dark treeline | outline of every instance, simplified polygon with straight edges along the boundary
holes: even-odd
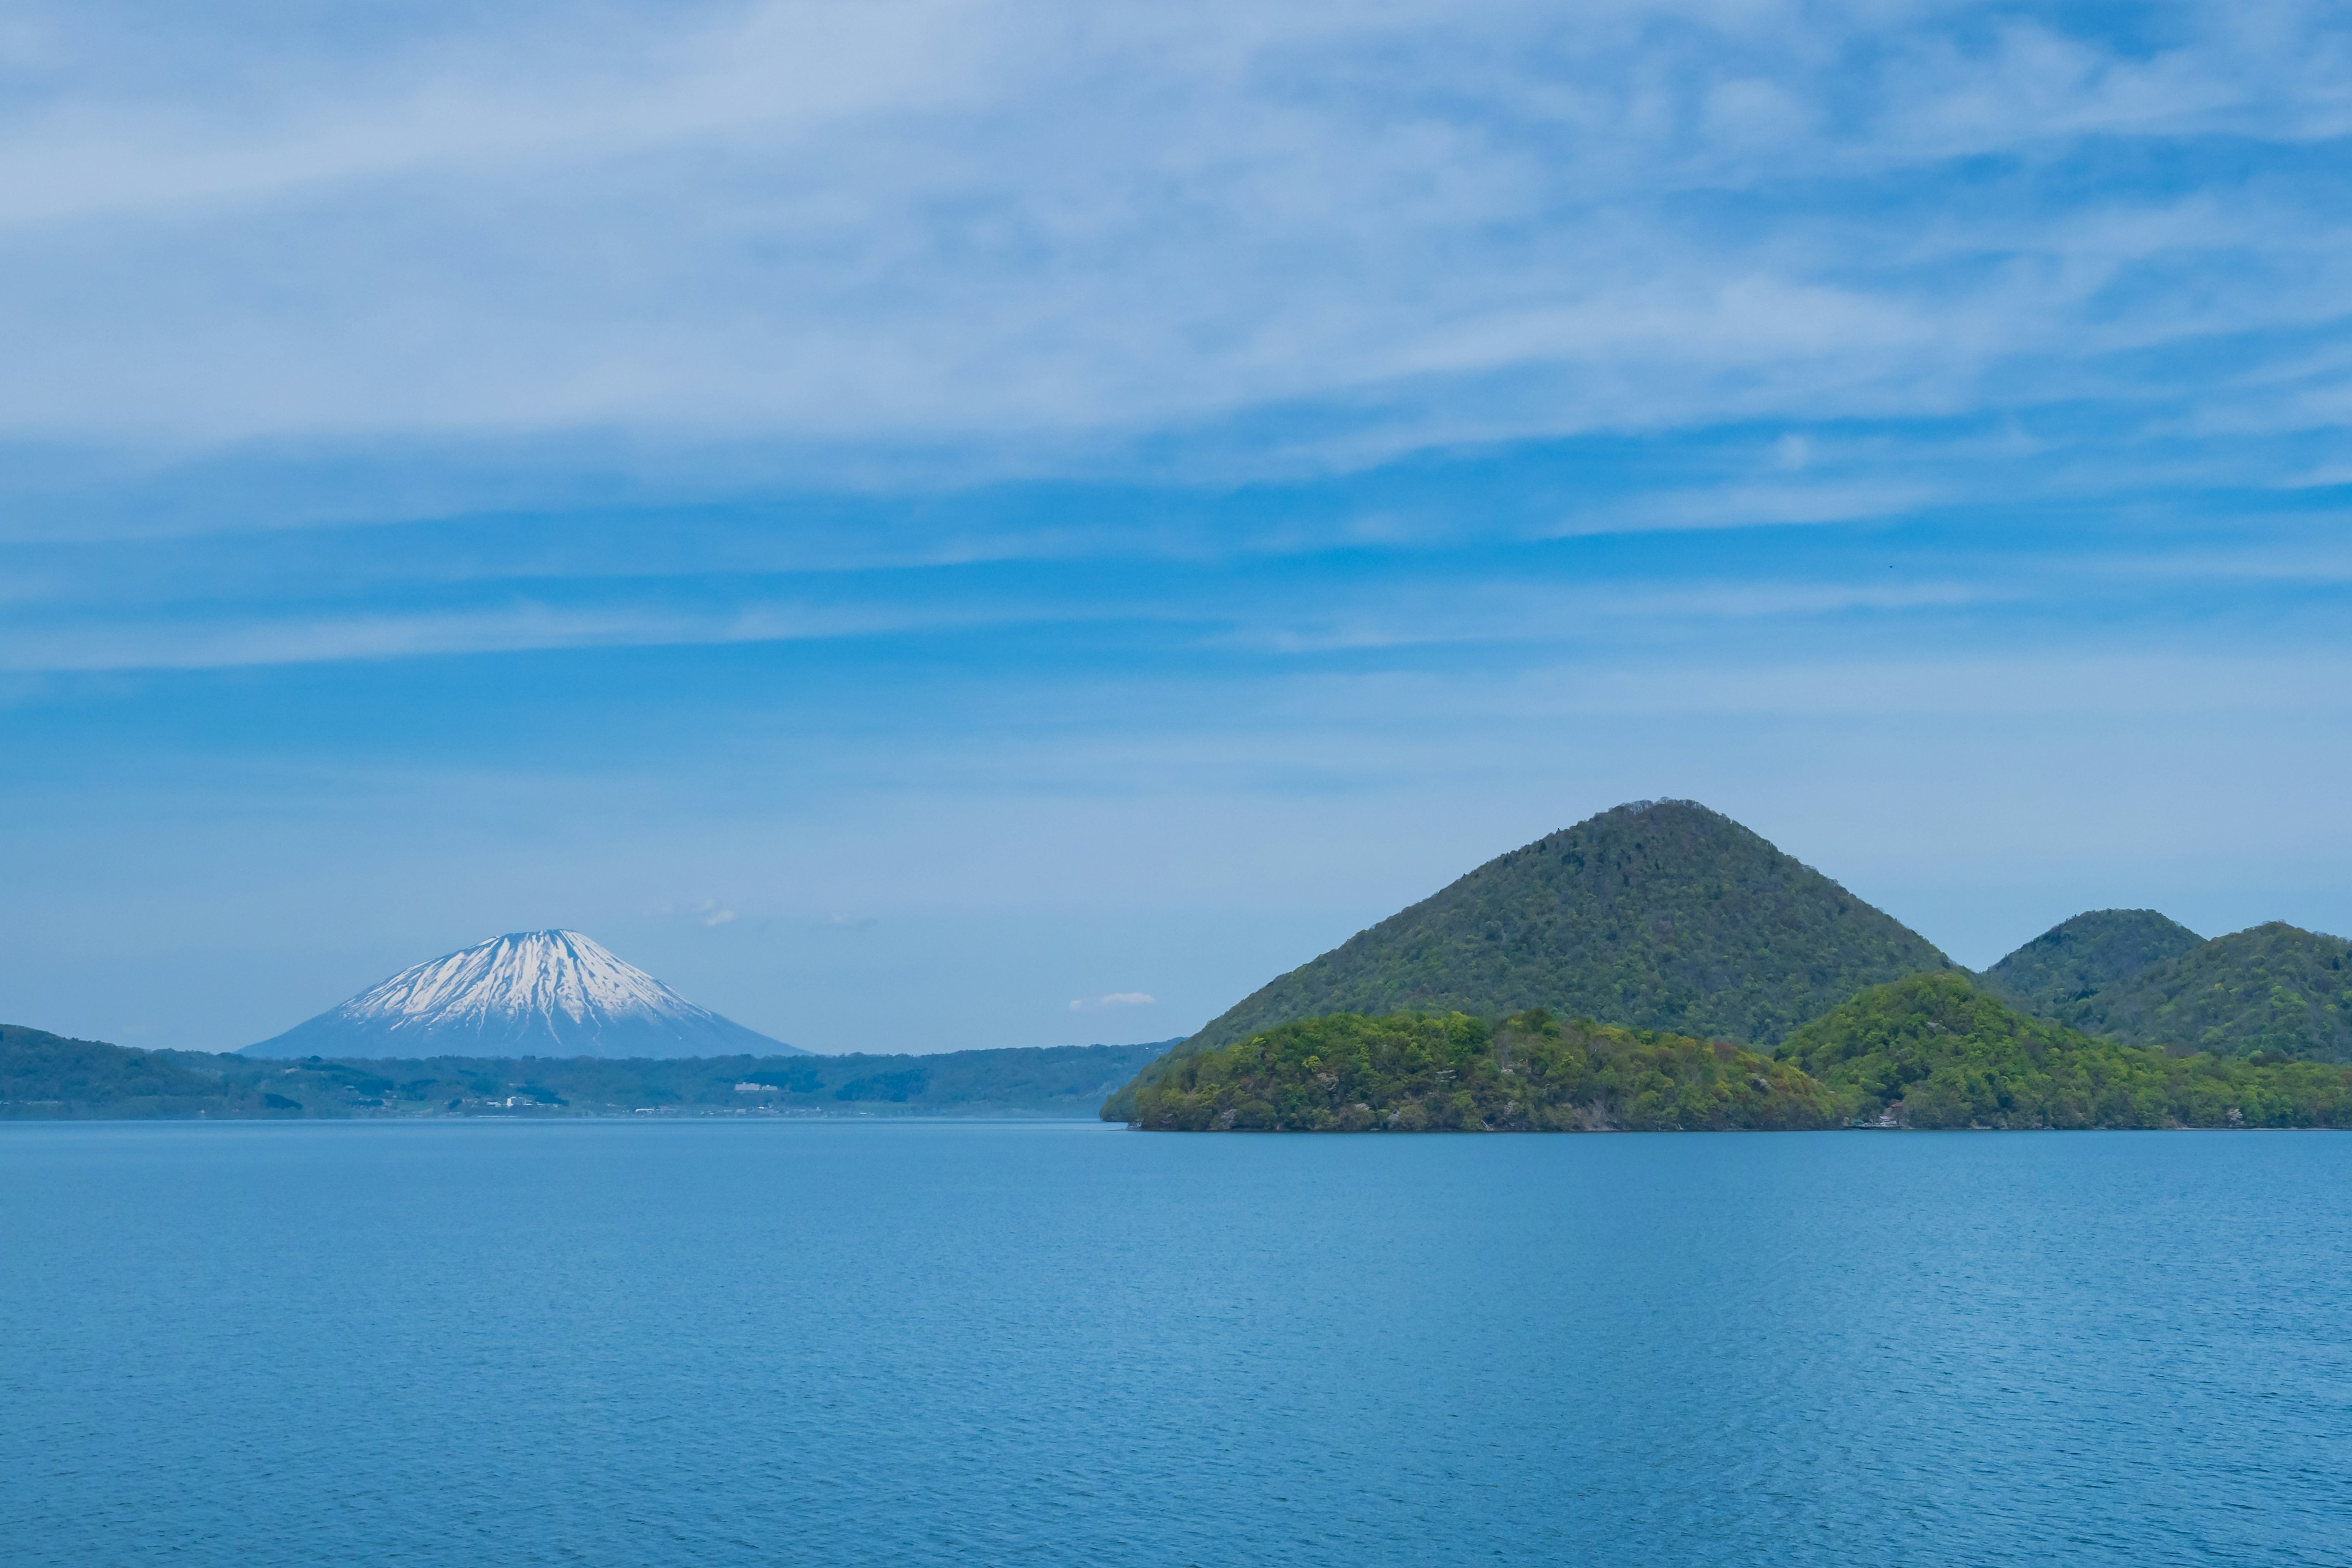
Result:
[[[962,1051],[927,1056],[802,1056],[649,1059],[440,1058],[405,1060],[263,1059],[187,1052],[148,1052],[0,1026],[0,1117],[335,1117],[420,1115],[750,1114],[922,1114],[1088,1116],[1110,1090],[1167,1048],[1167,1043]]]

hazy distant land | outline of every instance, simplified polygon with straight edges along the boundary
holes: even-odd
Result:
[[[275,1060],[194,1052],[138,1050],[0,1026],[0,1118],[320,1118],[454,1116],[906,1116],[1087,1117],[1108,1091],[1165,1050],[1168,1043],[973,1050],[926,1055],[861,1055],[621,1059],[538,1058]]]

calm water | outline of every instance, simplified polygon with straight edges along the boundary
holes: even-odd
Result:
[[[1874,1135],[1356,1139],[1150,1136],[1079,1125],[435,1125],[0,1127],[0,1554],[12,1563],[2345,1563],[2352,1555],[2352,1141],[2336,1134]]]

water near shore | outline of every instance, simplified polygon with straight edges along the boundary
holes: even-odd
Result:
[[[1171,1564],[2341,1563],[2352,1520],[2352,1136],[2330,1133],[1179,1139],[1073,1124],[46,1125],[0,1130],[0,1552],[10,1563],[939,1563]]]

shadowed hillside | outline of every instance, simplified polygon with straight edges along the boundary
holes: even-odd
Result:
[[[1187,1041],[1185,1050],[1213,1048],[1291,1019],[1337,1012],[1458,1011],[1490,1018],[1532,1007],[1625,1026],[1764,1045],[1867,985],[1949,962],[1925,939],[1735,822],[1694,803],[1672,801],[1622,805],[1503,856],[1247,997]]]
[[[2236,1055],[2264,1054],[2316,1061],[2352,1062],[2352,942],[2274,921],[2203,942],[2051,1010],[2052,1016],[2088,1032],[2147,1046]]]
[[[2199,945],[2205,939],[2158,912],[2147,910],[2108,910],[2079,913],[2004,957],[1981,977],[1988,987],[2014,1004],[2042,1016],[2058,1016],[2062,1008]]]

